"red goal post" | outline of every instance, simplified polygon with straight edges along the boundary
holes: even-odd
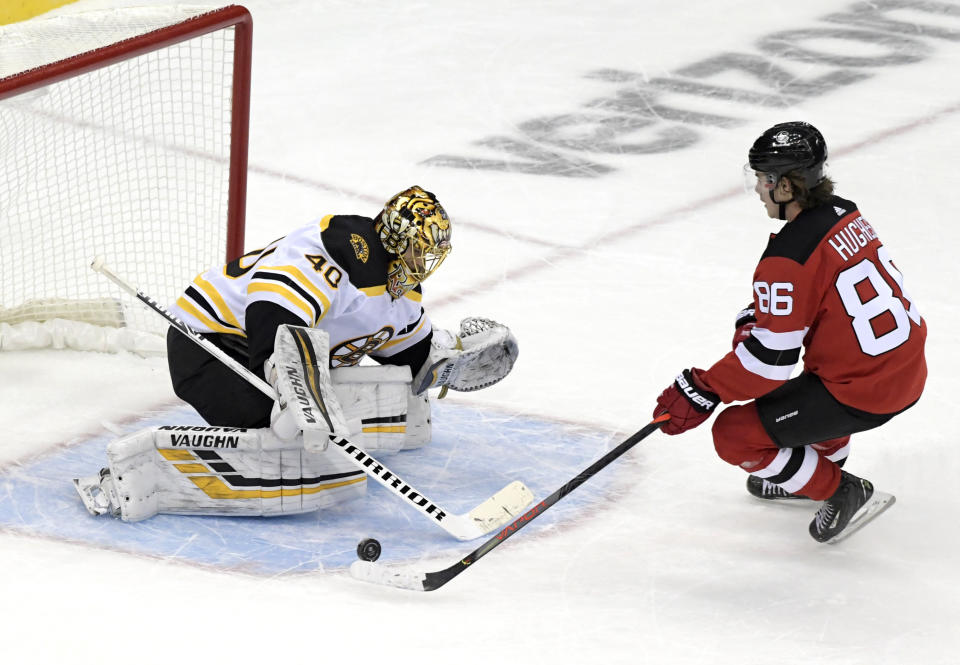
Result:
[[[68,319],[96,325],[121,325],[133,332],[162,333],[165,326],[88,267],[94,256],[102,256],[162,302],[174,300],[198,272],[243,254],[250,88],[252,18],[244,7],[201,8],[173,5],[67,13],[0,27],[0,162],[5,170],[0,185],[0,349],[43,346],[43,339],[28,342],[9,327],[53,319]],[[83,347],[81,343],[53,339],[52,345]]]

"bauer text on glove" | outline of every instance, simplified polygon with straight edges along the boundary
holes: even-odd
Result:
[[[735,349],[742,342],[749,338],[752,330],[756,324],[755,308],[752,303],[737,314],[735,321],[735,333],[732,342],[732,347]]]
[[[719,396],[705,387],[695,378],[701,370],[695,369],[685,369],[657,398],[657,406],[654,410],[654,417],[667,413],[672,417],[662,427],[662,431],[669,435],[679,434],[697,426],[707,419],[720,402]]]

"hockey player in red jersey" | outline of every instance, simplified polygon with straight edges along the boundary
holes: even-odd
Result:
[[[738,315],[732,350],[707,370],[686,369],[658,397],[654,415],[671,414],[662,431],[675,435],[702,424],[720,403],[747,402],[721,410],[712,429],[717,455],[750,473],[747,484],[750,493],[764,499],[806,498],[824,502],[809,527],[810,535],[819,542],[837,541],[849,535],[893,503],[893,497],[873,489],[872,483],[843,470],[851,434],[880,426],[918,401],[927,375],[924,353],[926,326],[889,251],[852,201],[833,195],[834,185],[824,172],[828,149],[820,132],[807,122],[787,122],[770,127],[753,143],[745,171],[769,216],[786,222],[777,234],[772,234],[753,276],[753,302]],[[802,372],[791,379],[802,352]]]

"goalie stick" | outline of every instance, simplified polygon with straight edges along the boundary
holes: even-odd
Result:
[[[465,514],[456,514],[445,510],[360,447],[341,436],[329,433],[330,444],[370,477],[459,540],[472,540],[487,534],[516,517],[533,499],[533,493],[520,481],[513,481]],[[173,326],[267,396],[276,401],[279,397],[273,387],[201,335],[153,299],[111,271],[100,256],[91,262],[91,268],[105,276],[165,319]],[[323,411],[322,396],[318,391],[311,391]]]
[[[647,425],[611,450],[530,510],[505,527],[492,538],[454,564],[444,569],[432,572],[411,572],[379,565],[369,561],[353,561],[349,570],[352,577],[362,581],[416,591],[431,591],[439,588],[461,573],[582,484],[661,426],[671,418],[667,413],[657,417]]]

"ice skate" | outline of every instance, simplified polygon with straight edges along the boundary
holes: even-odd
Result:
[[[109,468],[104,468],[96,475],[83,478],[78,478],[73,480],[76,489],[84,505],[90,514],[96,516],[107,514],[118,518],[121,514],[119,500]]]
[[[886,493],[875,491],[871,482],[843,471],[839,487],[832,496],[823,503],[810,524],[809,530],[812,537],[819,542],[837,543],[850,536],[871,521],[895,502],[895,497]]]
[[[754,497],[766,501],[795,500],[809,501],[809,498],[805,496],[788,492],[776,484],[768,481],[757,476],[749,475],[746,483],[747,491]]]

